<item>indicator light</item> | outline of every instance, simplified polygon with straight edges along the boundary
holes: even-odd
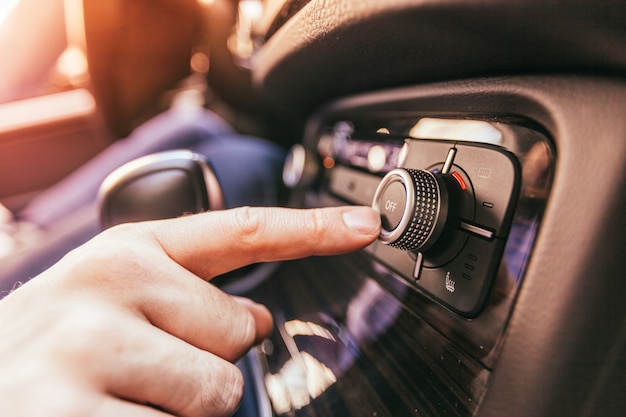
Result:
[[[461,190],[465,191],[467,189],[467,185],[463,178],[461,176],[457,171],[452,172],[452,176],[456,179],[459,184],[461,188]]]

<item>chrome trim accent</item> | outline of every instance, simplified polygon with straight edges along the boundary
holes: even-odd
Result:
[[[465,230],[469,232],[479,236],[484,237],[491,240],[494,236],[493,232],[484,228],[474,225],[462,221],[460,224],[460,227]]]
[[[202,168],[209,204],[209,210],[220,210],[225,208],[225,204],[222,189],[217,178],[205,158],[198,154],[192,153],[194,159]]]
[[[449,173],[455,158],[457,150],[453,146],[449,151],[442,169],[441,174],[445,175]]]
[[[419,280],[423,263],[423,256],[422,252],[418,252],[417,255],[416,262],[413,274],[413,277],[416,281]]]
[[[257,405],[258,405],[258,413],[257,417],[273,417],[274,415],[267,390],[266,391],[264,370],[261,362],[262,360],[262,354],[259,348],[254,348],[244,357],[252,373],[253,383]]]
[[[399,182],[404,186],[406,193],[406,202],[400,222],[393,230],[389,231],[382,229],[379,236],[379,240],[386,244],[392,243],[396,241],[400,238],[407,227],[412,217],[412,210],[414,210],[415,200],[415,188],[412,184],[412,179],[408,171],[404,169],[394,169],[385,175],[381,181],[374,195],[372,206],[373,209],[380,213],[380,200],[383,193],[392,183]]]
[[[106,177],[100,188],[98,199],[100,204],[104,195],[119,182],[132,173],[140,171],[149,167],[155,164],[164,163],[175,160],[191,160],[198,164],[202,169],[203,176],[209,201],[209,208],[212,210],[217,210],[225,208],[223,194],[219,183],[213,171],[203,156],[188,150],[180,149],[175,150],[160,152],[144,156],[131,161],[119,167]]]
[[[291,148],[285,161],[282,176],[283,181],[286,186],[290,188],[294,188],[299,185],[305,173],[306,150],[303,145],[297,144]]]

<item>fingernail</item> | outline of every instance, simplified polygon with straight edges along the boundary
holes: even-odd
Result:
[[[343,220],[347,227],[353,231],[362,234],[371,234],[378,231],[381,223],[379,214],[374,210],[368,207],[358,207],[345,211],[343,214]]]

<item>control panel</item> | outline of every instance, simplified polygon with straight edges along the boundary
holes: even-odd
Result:
[[[424,293],[449,309],[465,317],[476,317],[483,307],[499,268],[521,190],[522,170],[519,157],[505,147],[483,140],[456,140],[449,138],[395,137],[379,131],[375,138],[360,137],[349,122],[336,122],[331,131],[319,135],[314,151],[298,144],[287,158],[284,180],[291,188],[310,187],[318,179],[323,177],[321,186],[329,195],[353,204],[370,205],[381,214],[382,228],[378,241],[366,249],[369,254],[396,272],[406,284]]]
[[[323,414],[336,405],[335,414],[346,415],[344,404],[352,400],[356,410],[364,403],[366,412],[381,411],[376,396],[371,404],[357,393],[384,393],[385,414],[474,415],[489,383],[491,371],[500,359],[501,346],[530,263],[551,191],[557,156],[553,141],[539,123],[513,114],[479,114],[464,109],[448,110],[449,98],[432,101],[413,90],[400,90],[347,98],[330,104],[309,120],[301,143],[294,146],[286,159],[282,181],[291,189],[289,206],[306,208],[351,205],[370,206],[379,213],[382,227],[377,240],[359,252],[289,262],[264,292],[280,312],[276,323],[285,323],[264,356],[271,379],[290,369],[294,351],[314,358],[336,377],[324,394],[302,408],[306,414]],[[275,402],[286,397],[283,383],[273,385]]]
[[[397,168],[390,171],[381,179],[347,167],[332,171],[330,185],[331,192],[349,201],[371,204],[381,214],[382,231],[378,242],[368,249],[370,253],[400,273],[407,281],[427,292],[449,308],[465,316],[475,316],[481,308],[498,266],[511,220],[519,186],[519,166],[514,156],[504,150],[486,145],[459,144],[441,141],[407,139],[400,152],[402,156]]]

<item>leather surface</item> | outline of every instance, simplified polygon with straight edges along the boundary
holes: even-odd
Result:
[[[478,2],[466,0],[312,0],[274,34],[262,49],[254,75],[256,82],[270,99],[293,109],[310,109],[332,98],[387,87],[478,76],[538,73],[626,73],[626,6],[623,1],[561,0],[491,0]]]

